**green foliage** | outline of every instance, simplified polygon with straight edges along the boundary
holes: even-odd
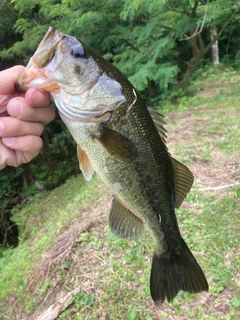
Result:
[[[109,59],[133,82],[137,90],[141,91],[144,97],[150,95],[153,90],[156,97],[167,91],[176,85],[187,57],[191,58],[192,42],[178,41],[183,39],[185,35],[189,35],[204,22],[204,30],[202,42],[209,41],[209,34],[207,30],[213,23],[220,29],[235,10],[237,4],[232,0],[222,0],[210,2],[208,9],[203,1],[168,1],[156,0],[150,2],[146,0],[125,1],[109,0],[100,3],[95,1],[79,1],[68,0],[62,1],[40,0],[10,1],[4,0],[5,5],[15,14],[9,20],[19,40],[0,52],[0,57],[6,59],[10,57],[22,57],[26,62],[33,52],[48,27],[52,25],[64,32],[79,37],[95,50]],[[229,36],[227,35],[222,34],[222,40]],[[233,27],[237,27],[238,17],[235,23]],[[230,43],[228,39],[228,48]]]
[[[195,77],[204,78],[209,77],[214,68],[208,68],[210,61],[210,54],[203,59],[203,52],[210,41],[209,28],[214,24],[219,32],[231,16],[237,5],[234,0],[225,0],[211,1],[208,8],[205,1],[186,0],[182,1],[168,0],[156,0],[152,1],[144,0],[108,0],[104,1],[84,0],[79,1],[75,0],[54,1],[50,0],[1,0],[0,5],[1,18],[0,25],[0,66],[5,68],[16,63],[26,64],[50,25],[54,26],[63,32],[80,38],[94,50],[116,65],[133,84],[149,105],[157,107],[161,112],[172,110],[177,103],[182,111],[200,102],[199,98],[184,96],[184,91],[175,89],[185,87],[190,75],[185,78],[187,71],[198,69],[195,73]],[[15,211],[19,208],[31,197],[42,189],[48,190],[62,183],[70,176],[78,171],[77,159],[75,153],[75,146],[70,135],[59,119],[53,123],[49,124],[43,135],[44,145],[43,150],[36,160],[17,169],[5,169],[1,177],[0,204],[0,211],[4,211],[4,217],[1,222],[2,226],[0,231],[4,244],[16,245],[16,241],[12,242],[6,235],[6,227],[12,230],[11,210],[16,204]],[[235,15],[234,19],[223,31],[219,40],[219,46],[220,56],[224,62],[232,65],[234,69],[239,69],[239,15]],[[230,153],[232,149],[225,143],[226,152]],[[200,30],[202,25],[202,31],[199,35],[195,30]],[[186,41],[186,36],[191,37]]]
[[[13,206],[16,206],[17,203],[22,203],[20,202],[24,200],[19,192],[19,178],[20,180],[20,185],[22,182],[22,172],[21,168],[5,168],[5,174],[0,174],[0,183],[1,187],[0,192],[0,210],[1,214],[0,219],[0,243],[4,246],[8,246],[9,242],[13,245],[17,245],[17,232],[14,227],[13,222],[9,218]]]
[[[78,308],[78,307],[83,305],[90,306],[94,303],[94,299],[95,299],[93,295],[88,294],[83,291],[80,290],[80,291],[76,293],[72,296],[71,301],[70,303],[74,305],[74,306]]]
[[[53,281],[52,280],[48,280],[50,281],[45,281],[47,282],[43,283],[39,290],[39,294],[42,295],[42,294],[46,294],[47,290],[51,287]]]
[[[127,312],[127,320],[136,320],[137,318],[137,309],[134,305],[134,307],[130,307]]]

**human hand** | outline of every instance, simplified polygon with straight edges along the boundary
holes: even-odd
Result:
[[[54,109],[49,104],[49,94],[46,92],[35,88],[31,88],[24,93],[18,92],[15,88],[15,82],[19,73],[25,68],[22,66],[16,66],[0,72],[0,170],[2,169],[7,165],[16,167],[22,163],[26,163],[33,159],[39,153],[42,146],[42,141],[40,137],[45,124],[51,121],[55,115]]]

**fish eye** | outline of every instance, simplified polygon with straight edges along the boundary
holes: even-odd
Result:
[[[78,45],[73,46],[72,51],[72,56],[75,58],[84,58],[86,57],[86,53],[83,47],[80,44]]]

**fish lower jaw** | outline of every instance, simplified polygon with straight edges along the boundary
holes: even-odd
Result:
[[[26,69],[22,72],[19,75],[16,81],[16,89],[20,91],[25,91],[30,88],[33,87],[37,87],[37,88],[45,90],[49,92],[59,92],[60,89],[56,82],[47,76],[45,71],[41,69],[29,68],[31,69]]]

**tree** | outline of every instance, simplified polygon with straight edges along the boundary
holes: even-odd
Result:
[[[219,55],[218,40],[216,40],[214,44],[213,42],[212,49],[212,61],[214,66],[219,64]],[[210,33],[211,41],[217,36],[217,32],[216,25],[212,25],[210,28]]]
[[[0,36],[0,51],[4,50],[5,47],[9,48],[12,47],[17,40],[18,36],[14,33],[13,27],[16,22],[17,18],[17,14],[13,7],[8,0],[2,0],[0,3],[0,13],[1,11],[0,28],[1,31]],[[0,60],[0,70],[5,69],[13,64],[14,61],[13,56],[8,55],[7,60],[3,61]]]
[[[237,0],[185,0],[181,1],[177,0],[127,0],[123,1],[109,0],[102,2],[90,0],[67,0],[63,1],[57,0],[27,0],[23,1],[17,0],[3,0],[10,6],[16,17],[12,20],[13,28],[19,40],[0,52],[0,58],[5,59],[13,58],[22,59],[26,63],[49,26],[53,25],[65,33],[74,35],[80,38],[96,51],[119,67],[143,96],[148,99],[155,98],[176,87],[184,88],[199,63],[217,40],[221,40],[230,23],[234,22],[238,27],[236,15],[238,8]],[[209,31],[214,25],[219,32],[211,40]]]
[[[229,61],[235,61],[235,57],[239,57],[239,26],[238,3],[233,0],[130,0],[107,0],[103,1],[89,0],[1,0],[0,5],[1,18],[0,23],[1,30],[0,39],[0,67],[4,68],[17,63],[26,64],[50,25],[55,27],[63,32],[80,38],[94,50],[118,67],[133,84],[149,106],[158,106],[167,99],[172,90],[185,87],[204,56],[210,59],[210,48],[218,41],[220,58]],[[77,159],[75,155],[75,144],[59,118],[55,122],[49,124],[43,134],[44,145],[43,150],[37,159],[16,169],[10,168],[1,174],[0,209],[4,217],[11,212],[13,205],[24,203],[25,199],[35,193],[37,189],[35,183],[44,181],[45,189],[53,188],[78,171]],[[215,26],[217,31],[211,38],[209,30]],[[240,57],[234,64],[238,68]],[[3,229],[3,238],[7,239]]]
[[[178,84],[178,88],[184,88],[192,75],[196,69],[198,65],[201,60],[205,55],[212,47],[221,36],[231,21],[232,21],[239,9],[239,5],[232,1],[228,1],[227,5],[226,1],[218,0],[210,3],[208,2],[204,4],[205,16],[202,15],[202,25],[201,30],[205,27],[212,28],[213,23],[219,23],[225,21],[220,26],[220,31],[211,37],[210,41],[206,44],[205,43],[201,32],[197,32],[197,22],[196,25],[196,29],[192,30],[189,30],[189,36],[185,35],[185,39],[189,44],[192,48],[193,56],[190,60],[186,62],[187,66],[186,72],[184,74],[181,81]],[[195,1],[193,6],[183,13],[192,18],[196,21],[198,17],[197,12],[198,7],[202,1]],[[216,24],[214,30],[216,32]]]

